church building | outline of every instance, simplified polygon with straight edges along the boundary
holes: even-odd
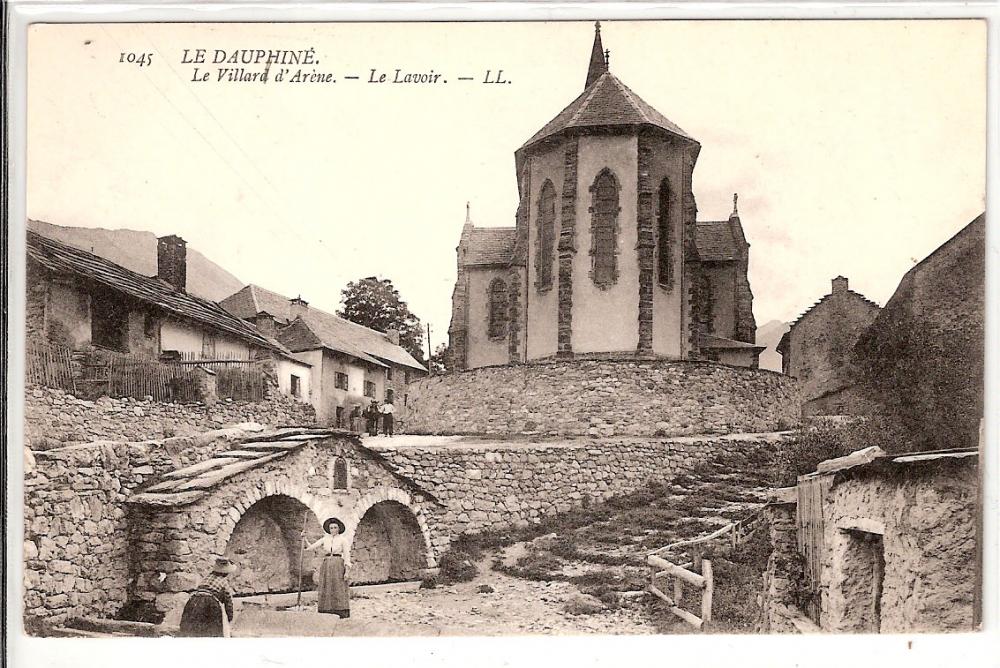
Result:
[[[709,360],[756,368],[762,347],[756,346],[751,291],[747,276],[749,250],[735,202],[728,220],[698,221],[691,180],[701,144],[640,98],[610,72],[598,23],[583,92],[514,153],[520,201],[514,227],[476,227],[467,213],[458,248],[458,267],[449,332],[452,369],[459,370],[560,358],[605,358]]]

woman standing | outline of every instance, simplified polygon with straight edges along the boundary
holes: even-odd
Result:
[[[234,618],[232,594],[227,577],[236,570],[236,565],[226,558],[217,556],[211,573],[195,590],[185,605],[180,622],[180,635],[184,637],[230,637],[229,624]]]
[[[323,524],[325,535],[305,549],[320,551],[325,554],[319,573],[318,584],[318,612],[336,614],[342,618],[350,617],[349,604],[349,594],[345,577],[346,568],[350,567],[349,548],[344,535],[346,528],[341,520],[330,517]]]

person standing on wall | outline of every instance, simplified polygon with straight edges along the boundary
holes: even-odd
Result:
[[[367,429],[369,436],[377,436],[378,432],[379,410],[376,400],[373,399],[365,411]]]
[[[217,556],[211,573],[194,591],[184,606],[180,622],[179,635],[183,637],[230,637],[230,624],[234,615],[232,591],[228,582],[228,576],[236,571],[236,565],[226,558]]]
[[[332,517],[324,521],[323,529],[326,534],[315,542],[306,546],[307,550],[321,552],[325,555],[319,572],[318,585],[318,612],[336,614],[343,619],[350,617],[349,602],[349,593],[346,581],[346,569],[351,567],[349,548],[345,535],[346,527],[340,519]],[[304,532],[301,540],[306,541]]]
[[[350,420],[350,431],[354,433],[361,433],[361,411],[360,404],[354,404],[351,410],[349,418]]]
[[[380,409],[383,423],[383,434],[389,437],[393,437],[394,419],[394,407],[392,401],[387,400],[382,405]]]

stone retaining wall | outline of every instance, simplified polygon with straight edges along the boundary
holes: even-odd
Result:
[[[428,508],[427,519],[435,549],[440,553],[455,535],[540,521],[543,516],[572,509],[583,504],[633,492],[651,480],[663,480],[687,472],[727,451],[775,446],[780,437],[775,434],[668,439],[616,438],[580,442],[527,444],[489,444],[468,446],[376,448],[397,472],[414,481],[441,501],[444,506]]]
[[[213,405],[171,403],[102,397],[94,401],[83,400],[57,389],[36,387],[27,389],[25,400],[25,443],[35,451],[72,444],[104,440],[140,441],[197,433],[230,425],[248,422],[271,425],[298,425],[315,424],[315,411],[311,405],[295,401],[288,396],[278,395],[261,402],[221,401]]]
[[[547,434],[604,436],[621,435],[666,436],[775,431],[797,425],[800,415],[800,400],[795,380],[778,373],[709,362],[665,361],[566,360],[511,366],[485,367],[459,373],[427,377],[409,385],[407,430],[411,433],[450,434],[502,434],[532,432]]]

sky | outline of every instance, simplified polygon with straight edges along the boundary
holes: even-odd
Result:
[[[37,25],[30,27],[28,71],[28,216],[55,224],[176,234],[237,277],[334,312],[346,282],[372,274],[391,279],[414,313],[432,328],[432,345],[446,341],[456,264],[455,251],[469,201],[475,225],[513,226],[517,200],[513,151],[582,92],[593,38],[592,22],[502,23],[151,24]],[[750,277],[757,323],[793,319],[830,290],[830,278],[844,274],[853,289],[884,305],[904,273],[985,209],[986,119],[986,33],[984,21],[665,21],[601,23],[612,73],[703,145],[693,177],[699,220],[725,219],[738,191],[740,216],[751,247]],[[311,50],[318,63],[302,69],[333,74],[335,82],[216,82],[215,50]],[[372,68],[392,81],[396,71],[440,74],[437,84],[369,83]],[[205,48],[209,81],[195,81],[194,50]],[[501,69],[507,84],[483,84],[486,72]],[[147,65],[129,63],[125,54],[153,54]],[[263,72],[262,65],[242,65],[248,72]]]

